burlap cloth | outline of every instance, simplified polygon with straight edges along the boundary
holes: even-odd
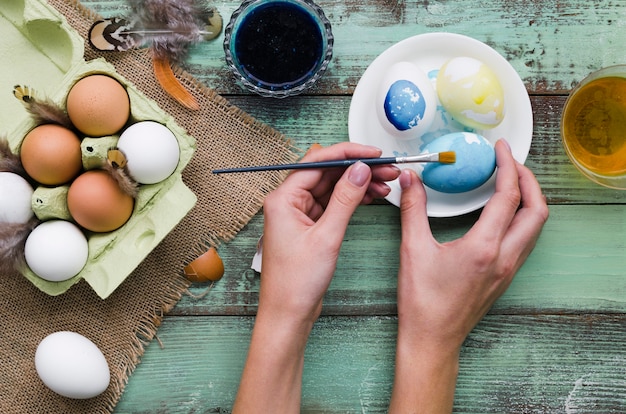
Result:
[[[197,140],[197,150],[182,178],[198,197],[198,204],[117,290],[105,300],[100,299],[85,282],[80,282],[62,295],[54,297],[42,293],[21,275],[2,275],[0,290],[3,311],[0,320],[0,413],[93,413],[112,412],[131,374],[139,362],[145,346],[153,339],[165,313],[173,308],[190,285],[182,275],[182,267],[202,251],[207,243],[213,245],[229,240],[257,213],[267,192],[276,187],[285,176],[280,173],[246,174],[213,177],[209,170],[217,166],[293,162],[299,153],[282,134],[255,120],[181,70],[180,75],[193,92],[202,108],[196,112],[186,110],[169,98],[153,79],[149,53],[144,51],[122,54],[102,54],[115,66],[117,71],[146,95],[155,101]],[[46,388],[37,375],[34,366],[34,355],[38,344],[46,335],[61,330],[75,331],[91,339],[105,353],[111,372],[111,385],[101,396],[87,400],[73,400],[61,397]],[[48,0],[84,38],[96,16],[74,0]],[[89,60],[101,56],[86,45],[84,59]]]

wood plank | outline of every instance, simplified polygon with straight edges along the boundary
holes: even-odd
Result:
[[[321,82],[304,96],[275,101],[250,95],[234,82],[223,61],[222,38],[196,46],[185,65],[191,74],[261,121],[287,134],[302,149],[317,141],[326,145],[347,140],[347,121],[351,95],[359,79],[371,61],[394,43],[416,34],[439,31],[466,34],[487,43],[509,60],[530,91],[534,117],[534,135],[527,165],[535,172],[550,203],[551,215],[536,249],[505,295],[469,337],[463,349],[455,412],[480,413],[526,412],[605,413],[626,412],[626,347],[626,278],[626,192],[605,189],[584,179],[567,160],[560,143],[559,117],[566,95],[573,85],[592,70],[623,62],[621,24],[626,18],[626,3],[602,0],[502,1],[461,0],[431,1],[318,0],[331,20],[336,38],[334,60]],[[315,328],[308,348],[302,413],[385,412],[391,386],[396,327],[395,291],[400,228],[397,208],[382,202],[358,209],[346,236],[336,275],[326,299],[323,316]],[[261,278],[248,267],[264,222],[260,213],[230,242],[219,247],[226,266],[226,275],[203,299],[183,298],[157,332],[164,348],[152,340],[115,411],[122,413],[173,412],[230,412],[249,341]],[[461,236],[477,218],[476,213],[456,218],[430,220],[435,234],[442,241]],[[84,4],[108,17],[128,12],[127,0],[82,0]],[[229,0],[216,4],[226,21],[241,1]],[[208,285],[192,286],[191,293],[202,294]]]
[[[626,307],[626,279],[624,275],[626,267],[626,205],[604,206],[583,205],[579,206],[553,205],[549,219],[534,251],[515,279],[507,292],[497,303],[493,311],[498,314],[523,313],[623,312]],[[345,237],[336,273],[326,298],[324,312],[331,315],[353,315],[394,314],[396,301],[396,276],[398,265],[397,253],[400,240],[399,209],[390,205],[360,207],[352,220]],[[255,313],[260,279],[250,267],[257,240],[262,233],[263,217],[257,216],[244,228],[232,242],[220,246],[219,251],[225,263],[226,274],[203,299],[183,298],[171,313],[177,315],[249,315]],[[477,218],[477,213],[461,217],[431,220],[432,231],[441,242],[462,236]],[[206,284],[190,288],[198,296],[206,289]]]
[[[492,21],[493,26],[505,25],[488,36],[494,42],[502,41],[501,52],[511,49],[505,57],[512,59],[523,50],[538,54],[537,62],[514,65],[530,89],[535,124],[533,142],[527,163],[537,175],[550,203],[573,203],[582,202],[613,203],[626,201],[626,192],[602,188],[584,178],[567,159],[560,141],[559,119],[565,96],[533,95],[537,93],[565,93],[564,87],[554,85],[570,85],[594,68],[590,62],[601,57],[603,65],[619,62],[622,54],[612,62],[606,61],[612,52],[605,47],[585,48],[584,43],[568,48],[582,53],[598,53],[600,57],[588,56],[566,65],[559,61],[550,63],[550,59],[564,59],[560,54],[549,55],[545,49],[569,46],[562,41],[579,40],[578,36],[562,34],[561,20],[570,15],[581,24],[575,30],[598,30],[598,25],[606,21],[609,15],[616,17],[626,13],[626,5],[614,5],[613,11],[596,12],[592,2],[571,1],[566,4],[531,6],[522,2],[493,2],[482,12],[483,5],[473,7],[471,2],[462,2],[471,16],[477,16],[478,23],[491,13],[498,13],[499,18]],[[421,2],[410,2],[404,5],[381,6],[377,3],[365,5],[331,2],[321,3],[331,17],[339,21],[338,28],[347,31],[345,44],[356,44],[348,35],[356,36],[362,33],[353,26],[366,27],[372,32],[391,33],[385,28],[393,28],[392,35],[384,48],[367,36],[358,39],[358,48],[338,47],[336,54],[336,72],[358,74],[346,76],[352,80],[342,81],[332,79],[310,93],[323,96],[302,96],[279,101],[250,95],[237,96],[242,92],[235,84],[227,85],[231,76],[225,69],[220,40],[208,43],[192,53],[190,72],[202,81],[226,95],[231,102],[261,121],[292,137],[300,147],[306,148],[313,142],[328,144],[348,140],[347,130],[350,96],[361,74],[377,54],[401,38],[396,32],[416,29],[411,23],[418,18],[413,14],[426,7],[428,19],[451,19],[445,14],[457,11],[461,6],[459,1],[444,4],[424,6]],[[537,44],[535,39],[527,45],[512,46],[510,37],[513,32],[530,30],[524,24],[542,33],[552,26],[559,36],[539,36],[547,42],[561,42],[550,46]],[[118,15],[128,9],[123,1],[111,0],[83,0],[84,4],[105,15]],[[550,80],[532,79],[532,75],[522,72],[528,66],[541,66],[550,76]],[[224,16],[229,16],[239,2],[225,2],[219,8]],[[600,37],[608,44],[613,43],[612,35],[603,31],[593,36]],[[398,8],[403,24],[396,24],[394,6]],[[518,34],[514,42],[520,42],[525,38]],[[376,12],[380,21],[374,25]],[[215,81],[225,84],[216,88]],[[583,32],[582,37],[594,37]],[[216,74],[218,79],[206,79]],[[329,94],[338,94],[344,96],[324,96]],[[560,71],[566,67],[567,75]]]
[[[534,121],[533,139],[526,165],[535,173],[550,204],[591,203],[626,203],[626,192],[602,187],[585,178],[570,162],[561,144],[559,119],[566,98],[562,96],[541,96],[532,95],[531,99]],[[348,116],[351,97],[315,97],[305,96],[290,98],[290,106],[283,101],[246,96],[242,97],[228,97],[231,102],[257,119],[275,128],[294,140],[300,148],[308,148],[314,141],[326,145],[348,140]]]
[[[417,0],[384,2],[353,0],[338,2],[330,0],[321,1],[317,3],[324,9],[332,24],[335,37],[335,54],[328,71],[312,93],[327,94],[350,94],[369,63],[394,43],[417,34],[444,31],[468,35],[489,44],[507,59],[518,72],[530,91],[538,93],[561,93],[568,90],[585,75],[598,68],[623,62],[622,46],[623,34],[618,23],[626,20],[626,4],[622,2],[609,2],[605,0],[577,0],[536,2],[463,0],[426,2]],[[247,93],[236,84],[225,66],[222,45],[223,35],[213,41],[197,45],[187,63],[188,70],[205,84],[223,94],[236,94]],[[82,3],[105,16],[115,16],[129,12],[125,0],[83,0]],[[222,1],[217,6],[226,23],[240,1]]]
[[[552,315],[530,316],[488,315],[471,334],[462,350],[455,411],[461,413],[537,413],[554,412],[577,413],[617,413],[626,411],[626,349],[622,346],[626,332],[626,315]],[[158,332],[163,348],[155,342],[151,344],[117,407],[119,413],[177,412],[228,413],[233,402],[248,345],[253,320],[248,317],[182,318],[168,317]],[[394,317],[343,317],[321,318],[314,327],[306,353],[302,413],[345,413],[352,412],[385,413],[392,385],[395,341],[397,322]]]

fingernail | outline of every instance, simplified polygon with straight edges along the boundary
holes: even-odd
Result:
[[[354,164],[350,169],[348,179],[351,183],[359,187],[363,186],[367,181],[369,177],[370,173],[370,168],[364,163],[359,161]]]
[[[505,145],[509,151],[510,152],[511,152],[511,148],[510,145],[506,139],[502,138],[500,138],[500,142],[501,140]]]
[[[411,186],[413,180],[411,170],[407,169],[403,169],[401,173],[399,178],[399,182],[401,189],[405,189]]]

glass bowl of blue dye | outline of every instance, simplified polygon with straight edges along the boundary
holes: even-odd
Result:
[[[310,0],[245,0],[233,14],[225,29],[224,47],[227,64],[238,80],[249,90],[262,96],[280,98],[299,94],[314,85],[327,69],[332,57],[334,39],[329,21],[320,7]]]

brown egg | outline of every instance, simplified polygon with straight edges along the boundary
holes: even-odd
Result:
[[[20,150],[20,157],[23,167],[31,178],[44,185],[60,185],[68,182],[78,175],[82,167],[80,140],[76,134],[67,128],[53,124],[46,124],[35,127],[27,134],[22,142]]]
[[[127,122],[130,115],[130,100],[126,89],[115,79],[106,75],[95,74],[87,76],[79,80],[69,91],[66,104],[69,117],[75,127],[84,134],[91,137],[98,137],[112,135],[120,131]]]
[[[115,180],[106,172],[102,170],[91,170],[82,174],[74,180],[69,189],[67,198],[68,208],[73,219],[82,227],[93,232],[107,232],[115,230],[125,224],[132,214],[134,205],[134,199],[122,191]]]

